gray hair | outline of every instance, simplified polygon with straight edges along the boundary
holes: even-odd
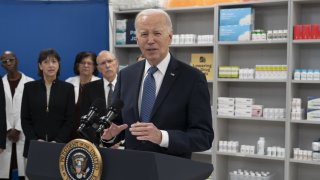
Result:
[[[172,22],[170,17],[168,13],[161,9],[145,9],[138,13],[135,19],[135,28],[137,31],[138,23],[137,25],[137,20],[142,16],[147,16],[151,14],[161,14],[165,15],[165,21],[167,22],[165,22],[168,28],[169,32],[170,32],[174,31],[172,29]]]

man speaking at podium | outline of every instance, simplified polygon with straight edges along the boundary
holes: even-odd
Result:
[[[214,135],[212,125],[212,120],[210,102],[210,96],[208,90],[207,82],[204,74],[198,70],[178,60],[169,53],[169,47],[173,36],[171,19],[165,11],[158,9],[148,9],[140,12],[135,19],[135,23],[137,42],[142,53],[146,60],[142,60],[120,71],[113,97],[114,100],[122,100],[124,104],[121,114],[110,127],[104,130],[102,137],[103,142],[109,146],[125,138],[125,148],[130,149],[157,152],[187,158],[191,158],[191,153],[210,149],[211,147]]]

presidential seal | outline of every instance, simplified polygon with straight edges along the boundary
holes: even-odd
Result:
[[[99,180],[101,176],[102,170],[102,159],[100,153],[93,143],[83,139],[75,139],[65,145],[60,154],[59,161],[59,165],[60,173],[63,179],[64,180]]]

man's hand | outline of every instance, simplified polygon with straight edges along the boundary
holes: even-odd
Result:
[[[102,139],[107,141],[112,139],[112,138],[116,136],[122,131],[127,128],[128,128],[128,125],[126,124],[119,125],[119,126],[113,123],[112,123],[110,127],[106,129],[104,129],[104,131],[101,137]]]
[[[152,123],[144,123],[138,122],[136,123],[131,125],[131,126],[129,129],[132,135],[136,136],[138,140],[145,140],[150,141],[156,144],[160,144],[162,140],[162,134],[160,130]]]
[[[15,129],[11,129],[7,131],[7,135],[8,139],[13,143],[16,143],[19,139],[20,135],[20,131],[19,131]]]

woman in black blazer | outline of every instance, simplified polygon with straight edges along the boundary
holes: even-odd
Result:
[[[65,143],[69,141],[72,127],[74,110],[75,109],[74,90],[73,86],[68,83],[57,79],[60,69],[60,55],[53,49],[47,49],[40,52],[38,60],[38,75],[42,78],[39,80],[27,83],[25,85],[22,102],[21,115],[22,127],[26,137],[25,147],[24,148],[24,157],[27,157],[29,148],[30,140]]]

